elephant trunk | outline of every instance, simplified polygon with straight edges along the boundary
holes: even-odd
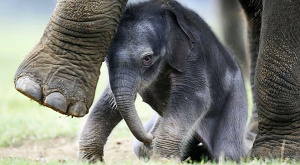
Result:
[[[118,109],[122,117],[125,121],[130,130],[135,137],[140,141],[146,144],[150,144],[152,142],[153,136],[149,134],[146,133],[142,123],[138,115],[134,104],[136,95],[136,87],[138,83],[136,82],[138,82],[137,78],[133,78],[132,76],[128,76],[128,74],[116,74],[118,75],[122,75],[118,78],[113,80],[111,78],[110,82],[113,94],[114,94],[116,101]]]

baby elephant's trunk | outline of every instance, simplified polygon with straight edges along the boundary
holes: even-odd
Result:
[[[119,77],[115,79],[110,78],[111,88],[116,100],[118,109],[133,135],[140,141],[146,144],[150,144],[152,142],[153,136],[149,134],[146,133],[141,121],[138,115],[134,104],[136,96],[136,88],[138,80],[135,78],[127,74],[124,74],[120,73],[122,74],[115,74],[120,76]]]

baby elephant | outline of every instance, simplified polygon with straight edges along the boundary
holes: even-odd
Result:
[[[246,155],[247,151],[244,140],[247,117],[247,101],[241,72],[231,53],[220,43],[208,26],[196,13],[182,6],[178,2],[171,0],[155,0],[129,6],[124,13],[117,33],[112,43],[106,60],[108,64],[110,83],[92,111],[84,127],[80,140],[80,157],[91,161],[103,159],[103,148],[109,135],[114,128],[123,118],[133,134],[140,142],[136,142],[134,149],[136,154],[140,157],[158,157],[177,158],[184,160],[189,157],[198,160],[204,156],[217,161],[221,158],[225,159],[238,160]],[[138,92],[145,102],[151,106],[157,113],[147,124],[144,128],[137,114],[134,103]]]

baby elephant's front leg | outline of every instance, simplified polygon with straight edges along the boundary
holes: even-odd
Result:
[[[113,129],[122,119],[122,118],[116,107],[115,100],[109,85],[108,85],[100,98],[92,110],[86,122],[81,134],[79,144],[79,158],[84,160],[88,160],[90,162],[103,161],[103,149],[108,137]]]

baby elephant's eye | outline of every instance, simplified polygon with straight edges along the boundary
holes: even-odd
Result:
[[[144,57],[143,61],[143,65],[146,66],[150,66],[152,64],[153,60],[153,56],[152,55],[148,55]]]

